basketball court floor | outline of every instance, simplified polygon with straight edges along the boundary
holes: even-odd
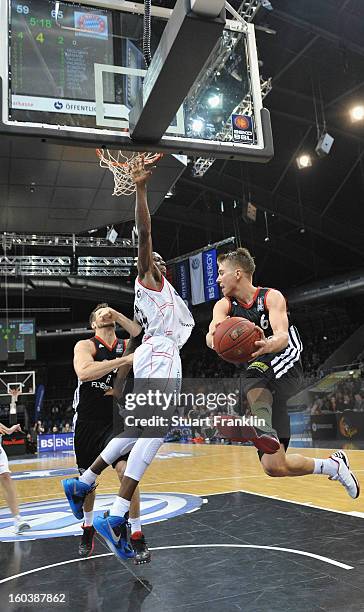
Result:
[[[121,564],[98,538],[92,556],[85,559],[78,557],[78,537],[81,531],[62,493],[61,478],[75,473],[73,453],[13,461],[11,467],[17,486],[22,512],[33,527],[26,535],[15,537],[11,531],[11,518],[6,507],[0,509],[0,547],[1,551],[0,596],[3,610],[29,610],[29,604],[15,603],[15,595],[34,593],[58,593],[63,603],[37,603],[42,609],[83,610],[167,611],[174,610],[237,610],[267,612],[282,610],[339,611],[358,611],[363,609],[364,593],[363,580],[364,576],[362,546],[364,535],[364,499],[351,500],[337,483],[330,483],[326,477],[310,476],[292,479],[269,479],[260,469],[253,447],[213,445],[165,444],[150,467],[141,485],[144,530],[153,556],[150,565],[136,567],[131,560]],[[100,479],[96,510],[102,512],[110,506],[117,487],[117,478],[109,468]],[[350,461],[360,480],[363,471],[363,450],[347,450]],[[309,448],[299,450],[309,456],[328,456],[330,450]]]

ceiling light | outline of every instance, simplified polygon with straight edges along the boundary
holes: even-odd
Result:
[[[308,167],[312,166],[312,160],[310,155],[306,154],[301,154],[296,158],[296,162],[299,169],[304,169]]]
[[[199,118],[196,118],[192,120],[191,128],[193,133],[196,134],[201,134],[203,130],[205,123],[203,119]]]
[[[212,109],[221,109],[223,105],[223,95],[221,94],[212,94],[208,97],[207,101],[207,105]]]
[[[359,105],[354,107],[350,110],[350,115],[353,122],[363,121],[364,119],[364,107],[363,105]]]

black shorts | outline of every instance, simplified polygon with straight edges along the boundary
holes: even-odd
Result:
[[[92,464],[104,449],[110,440],[115,437],[112,425],[94,421],[90,422],[85,421],[80,423],[77,419],[74,436],[74,449],[76,457],[77,466],[81,474],[92,465]],[[119,457],[111,466],[115,468],[116,464],[121,460],[127,461],[129,453]]]
[[[273,397],[272,414],[272,424],[278,435],[280,441],[287,451],[290,439],[290,420],[287,408],[287,401],[293,396],[301,390],[303,379],[303,373],[300,361],[299,361],[282,373],[282,368],[277,370],[271,362],[277,356],[271,354],[261,356],[248,365],[247,369],[242,373],[241,377],[242,389],[245,395],[251,390],[263,388],[271,391]],[[260,457],[263,455],[259,453]]]

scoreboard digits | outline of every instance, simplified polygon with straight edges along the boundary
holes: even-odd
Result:
[[[12,0],[9,28],[9,38],[11,73],[9,74],[10,100],[9,119],[17,121],[33,121],[41,123],[60,124],[69,122],[64,115],[73,115],[72,125],[95,125],[95,100],[94,63],[114,64],[113,10],[70,4],[53,0],[29,0],[25,3]],[[105,101],[115,104],[115,83],[113,75],[106,75],[104,86]]]

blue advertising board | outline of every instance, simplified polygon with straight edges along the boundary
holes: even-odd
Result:
[[[37,442],[38,452],[59,452],[72,451],[74,448],[74,432],[66,433],[46,434],[38,435]]]
[[[217,277],[217,255],[216,248],[208,251],[203,252],[202,256],[203,260],[203,265],[204,285],[205,301],[215,300],[219,299],[219,288],[216,281]]]

